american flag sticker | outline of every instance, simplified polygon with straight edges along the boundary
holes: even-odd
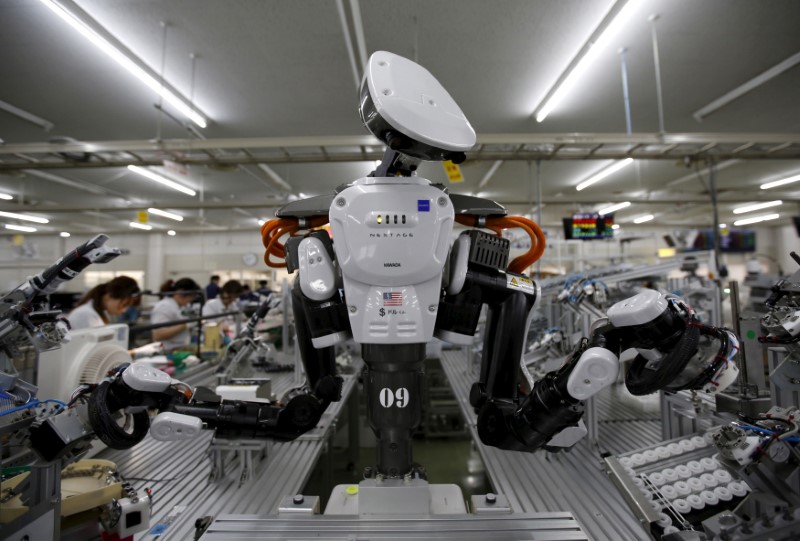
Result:
[[[399,306],[403,306],[403,296],[402,292],[384,292],[383,295],[383,307]]]

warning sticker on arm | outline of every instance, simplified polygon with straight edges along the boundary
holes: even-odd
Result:
[[[531,279],[524,276],[517,275],[507,274],[507,287],[510,289],[514,289],[522,291],[531,294],[535,294],[535,287],[533,282]]]

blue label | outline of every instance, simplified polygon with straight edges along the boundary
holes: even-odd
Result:
[[[153,535],[155,536],[159,535],[163,535],[166,530],[167,530],[168,526],[169,525],[161,523],[156,525],[148,532],[149,535]]]
[[[418,211],[421,212],[429,212],[430,210],[430,200],[425,199],[427,200],[418,200]]]

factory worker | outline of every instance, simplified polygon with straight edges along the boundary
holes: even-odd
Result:
[[[200,288],[196,282],[190,278],[181,278],[175,282],[170,292],[161,300],[156,303],[152,309],[150,319],[152,324],[165,323],[185,319],[182,310],[193,301]],[[162,342],[165,350],[168,351],[189,346],[191,337],[187,323],[180,323],[176,325],[153,329],[152,334],[153,340]]]
[[[221,289],[218,297],[208,301],[203,307],[202,312],[202,316],[209,316],[221,314],[228,312],[239,312],[238,301],[243,289],[242,283],[235,280],[230,280],[223,285]],[[224,334],[230,336],[235,332],[235,319],[231,315],[224,318],[206,320],[204,324],[219,325]]]
[[[79,301],[78,305],[67,317],[72,329],[77,330],[103,326],[109,324],[110,316],[118,316],[124,313],[136,297],[141,294],[137,283],[134,279],[127,276],[118,276],[110,281],[99,285],[93,288]]]

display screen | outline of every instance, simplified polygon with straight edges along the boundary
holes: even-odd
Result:
[[[726,234],[720,234],[720,250],[723,252],[735,253],[756,252],[756,235],[754,230],[731,230]],[[713,230],[699,230],[693,244],[685,251],[698,250],[712,250],[714,247]]]
[[[612,227],[614,223],[613,214],[601,216],[596,213],[578,213],[569,218],[563,218],[565,237],[567,239],[578,239],[585,240],[604,239],[613,237],[613,231]]]

